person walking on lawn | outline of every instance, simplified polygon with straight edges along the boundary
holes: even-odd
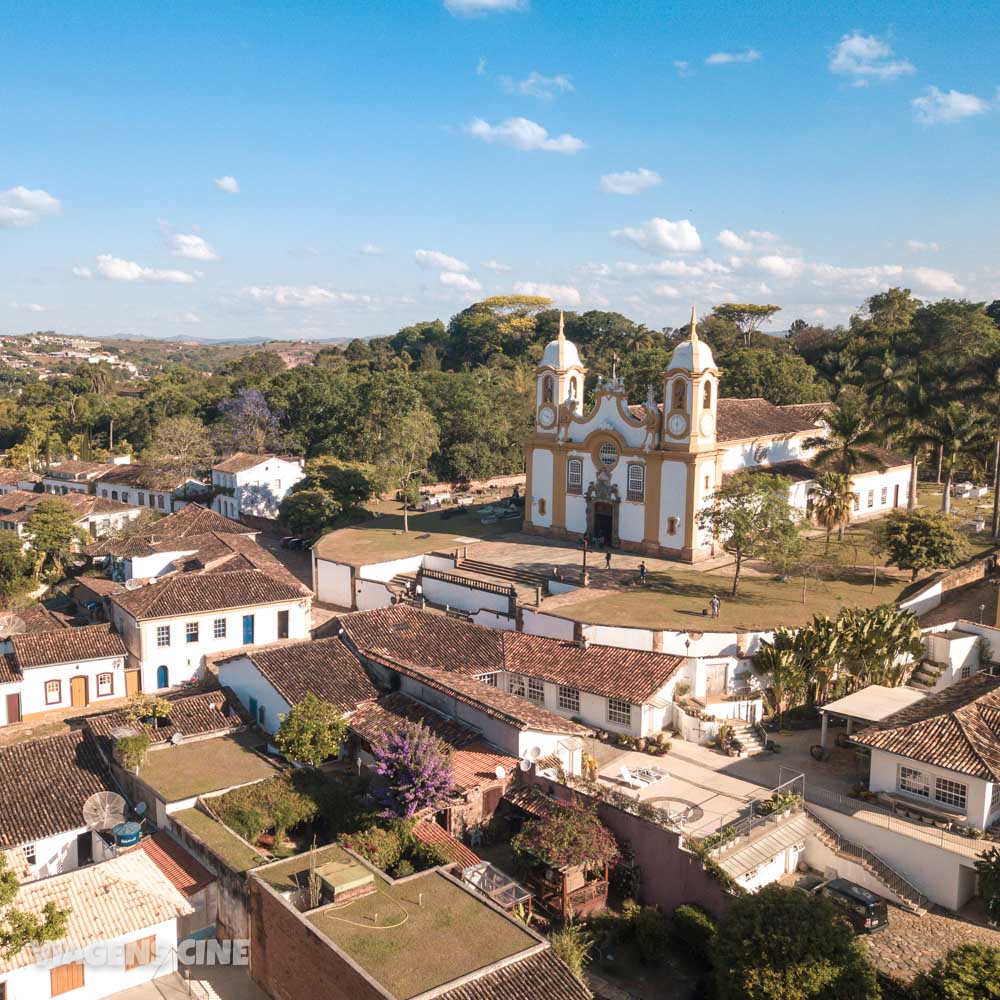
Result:
[[[611,566],[612,554],[609,548],[605,553],[605,569],[610,570]]]
[[[646,583],[647,572],[647,568],[645,562],[641,561],[638,568],[639,574],[639,581],[642,586]]]

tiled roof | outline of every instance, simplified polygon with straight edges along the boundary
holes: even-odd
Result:
[[[19,470],[7,467],[0,467],[0,483],[5,485],[16,484],[23,480],[26,474]]]
[[[44,474],[49,477],[62,479],[72,477],[81,477],[92,478],[104,471],[109,471],[114,467],[109,463],[74,460],[68,460],[51,464]]]
[[[126,853],[141,852],[150,858],[156,866],[177,890],[187,899],[215,881],[215,876],[204,867],[177,841],[166,832],[158,832],[142,839],[138,845]]]
[[[101,476],[98,481],[101,485],[107,484],[122,485],[140,489],[150,489],[162,491],[171,491],[185,484],[190,477],[170,472],[148,465],[134,463],[116,466]]]
[[[92,516],[121,513],[138,509],[136,505],[123,503],[113,500],[88,494],[73,492],[57,495],[18,491],[0,496],[0,519],[19,523],[26,522],[41,501],[58,501],[69,508],[77,520]]]
[[[19,683],[23,678],[18,668],[13,654],[8,653],[0,655],[0,684]]]
[[[723,442],[793,434],[815,429],[818,416],[815,407],[830,404],[811,404],[800,412],[798,407],[780,407],[761,398],[741,399],[719,398],[717,410],[717,441]]]
[[[107,738],[115,730],[121,728],[141,728],[149,737],[152,744],[168,743],[176,732],[185,737],[201,736],[234,730],[252,721],[245,715],[237,698],[228,688],[194,695],[167,697],[170,707],[168,718],[155,727],[133,722],[124,711],[88,717],[87,727],[96,737]]]
[[[66,615],[56,610],[49,608],[39,603],[24,609],[19,610],[15,613],[25,624],[27,633],[45,632],[69,627]]]
[[[441,994],[438,1000],[555,1000],[591,1000],[592,995],[585,985],[578,980],[549,947],[503,966]]]
[[[438,824],[430,821],[420,821],[413,829],[413,834],[415,838],[426,844],[441,848],[443,852],[449,859],[463,869],[481,863],[481,859],[469,848],[451,835]]]
[[[138,620],[142,620],[300,600],[303,595],[299,588],[274,580],[256,569],[203,575],[177,574],[134,591],[113,595],[109,599]]]
[[[504,800],[531,816],[540,818],[549,814],[555,806],[553,801],[538,791],[534,786],[526,785],[516,785],[508,788],[504,794]]]
[[[90,555],[142,556],[157,551],[153,546],[169,539],[177,539],[212,533],[247,535],[255,535],[257,531],[197,503],[189,503],[176,512],[159,519],[143,530],[134,534],[123,540],[103,540],[88,547],[86,551]]]
[[[502,633],[498,630],[475,625],[446,615],[418,610],[401,604],[386,608],[343,615],[338,621],[351,641],[359,650],[393,658],[400,657],[410,663],[475,675],[503,669]]]
[[[412,677],[429,687],[442,692],[522,731],[527,730],[564,734],[587,735],[591,730],[537,706],[526,699],[500,690],[463,673],[440,670],[365,653],[366,657],[402,674]]]
[[[100,791],[113,790],[96,747],[82,732],[73,733],[14,744],[0,749],[0,847],[12,847],[83,827],[82,809],[87,798]]]
[[[981,673],[955,683],[890,716],[878,724],[853,734],[851,739],[862,745],[993,782],[1000,782],[1000,678]]]
[[[108,623],[73,628],[58,629],[42,633],[14,635],[10,637],[14,656],[19,670],[54,664],[71,663],[113,657],[125,657],[127,651],[121,638]]]
[[[43,949],[28,945],[15,954],[0,957],[0,973],[35,964],[40,957],[57,955],[62,949],[72,952],[88,945],[117,938],[194,912],[190,904],[146,853],[136,851],[65,874],[22,885],[14,901],[14,907],[39,915],[48,903],[69,911],[64,939],[46,944]]]
[[[640,705],[655,695],[683,664],[682,658],[667,654],[591,644],[585,649],[576,643],[516,632],[501,632],[506,670],[579,689],[602,696],[621,698]]]
[[[295,705],[309,693],[324,701],[330,702],[342,713],[352,712],[362,704],[377,697],[378,692],[365,670],[356,657],[338,637],[273,646],[269,648],[251,650],[238,655],[247,657],[267,680],[290,705]],[[237,658],[233,656],[217,661],[221,663]]]
[[[295,457],[278,455],[272,453],[266,454],[254,454],[238,452],[213,465],[213,471],[234,474],[251,469],[271,459],[280,459],[285,461],[296,462],[300,460]]]

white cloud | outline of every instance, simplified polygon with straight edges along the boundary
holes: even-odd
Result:
[[[382,254],[382,249],[374,243],[365,243],[360,247],[359,252],[360,254],[368,256],[377,256]]]
[[[800,276],[805,269],[805,262],[799,258],[786,257],[778,254],[773,254],[758,258],[757,263],[760,268],[772,275],[783,278],[792,278]]]
[[[38,303],[20,303],[16,301],[12,301],[9,306],[15,310],[25,311],[33,313],[42,313],[47,311],[47,307]]]
[[[439,251],[433,250],[418,249],[414,254],[417,264],[422,267],[458,273],[464,273],[471,270],[468,264],[454,257]]]
[[[559,74],[549,77],[533,70],[524,80],[515,80],[510,77],[501,77],[499,81],[501,88],[507,92],[546,100],[550,100],[562,93],[572,92],[575,88],[570,78],[564,74]]]
[[[481,56],[477,62],[476,71],[476,75],[480,77],[485,76],[487,67],[487,59]]]
[[[123,282],[166,283],[177,283],[186,284],[193,283],[196,279],[195,275],[185,271],[153,268],[107,254],[97,256],[96,272],[109,280]]]
[[[652,253],[684,253],[701,249],[701,241],[695,226],[688,219],[673,221],[656,217],[644,222],[640,228],[627,227],[612,232],[612,236],[630,241],[641,248]]]
[[[963,291],[963,287],[950,272],[931,268],[920,267],[912,269],[911,273],[917,285],[921,288],[935,294],[958,294]]]
[[[932,125],[955,122],[987,112],[991,109],[988,102],[974,95],[952,90],[944,92],[933,86],[929,86],[923,96],[911,100],[916,120],[925,125]]]
[[[26,228],[38,222],[41,216],[61,214],[62,208],[60,201],[42,189],[31,189],[21,186],[17,186],[0,193],[0,227],[19,228]]]
[[[751,249],[751,244],[737,235],[733,230],[723,230],[717,235],[716,239],[719,244],[725,248],[734,251],[745,252]]]
[[[439,276],[439,282],[448,287],[464,292],[477,292],[481,290],[481,284],[473,277],[467,274],[450,271],[444,271]]]
[[[830,72],[854,78],[855,86],[864,86],[872,79],[883,80],[915,73],[915,68],[907,59],[895,59],[893,51],[887,42],[872,35],[864,35],[857,31],[843,35],[836,47],[831,52],[829,66]]]
[[[193,312],[186,312],[180,314],[175,317],[175,322],[186,324],[197,324],[201,322],[201,317],[197,314]]]
[[[521,295],[546,297],[552,299],[557,304],[563,306],[578,306],[581,302],[581,296],[579,290],[572,286],[546,283],[530,282],[515,282],[514,287],[514,292]]]
[[[653,291],[656,296],[663,298],[679,298],[680,292],[676,287],[665,284],[661,284],[654,287]]]
[[[622,172],[603,175],[600,180],[600,189],[605,192],[622,195],[636,195],[643,191],[662,184],[662,177],[656,172],[642,167],[635,170],[631,170]]]
[[[767,231],[754,230],[750,229],[747,234],[753,242],[764,243],[778,242],[780,238],[777,234]]]
[[[574,154],[586,148],[586,144],[580,139],[569,134],[550,136],[547,130],[538,123],[522,117],[511,117],[494,126],[479,118],[475,118],[466,126],[465,131],[470,135],[488,143],[499,143],[523,151],[542,151],[566,154]]]
[[[217,188],[222,191],[229,194],[236,194],[240,193],[240,186],[236,178],[230,175],[225,175],[215,179],[214,182]]]
[[[914,254],[925,253],[936,253],[940,251],[941,247],[937,242],[929,241],[907,240],[907,248]]]
[[[336,291],[317,285],[296,286],[284,285],[252,286],[241,289],[238,294],[242,298],[260,305],[279,308],[307,308],[367,301],[367,297]]]
[[[757,50],[752,48],[741,52],[717,52],[710,55],[705,59],[706,65],[724,65],[742,63],[750,63],[761,59],[761,53]]]
[[[218,253],[201,237],[194,234],[188,234],[174,233],[167,238],[173,256],[202,261],[214,261],[219,259]]]
[[[511,266],[492,259],[482,263],[482,266],[486,269],[497,273],[508,272],[512,270]]]
[[[463,17],[482,15],[493,13],[525,10],[528,6],[527,0],[444,0],[444,6],[452,15]]]
[[[71,271],[75,276],[86,279],[90,279],[94,276],[92,270],[86,266],[74,266]]]
[[[637,264],[629,262],[617,262],[615,268],[619,273],[631,276],[644,276],[649,275],[690,278],[703,277],[711,274],[728,273],[728,268],[709,258],[703,258],[699,263],[689,263],[683,260],[667,259],[647,264]]]

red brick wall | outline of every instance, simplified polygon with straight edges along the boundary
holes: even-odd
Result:
[[[321,939],[304,920],[255,879],[250,878],[250,906],[251,976],[274,1000],[383,1000],[389,996],[367,980]]]

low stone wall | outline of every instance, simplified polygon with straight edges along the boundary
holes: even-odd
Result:
[[[979,556],[959,566],[929,578],[922,588],[904,600],[900,601],[899,606],[916,614],[922,614],[940,605],[945,594],[958,588],[985,578],[988,572],[988,562],[991,554],[984,556]],[[999,548],[993,552],[1000,552]]]

